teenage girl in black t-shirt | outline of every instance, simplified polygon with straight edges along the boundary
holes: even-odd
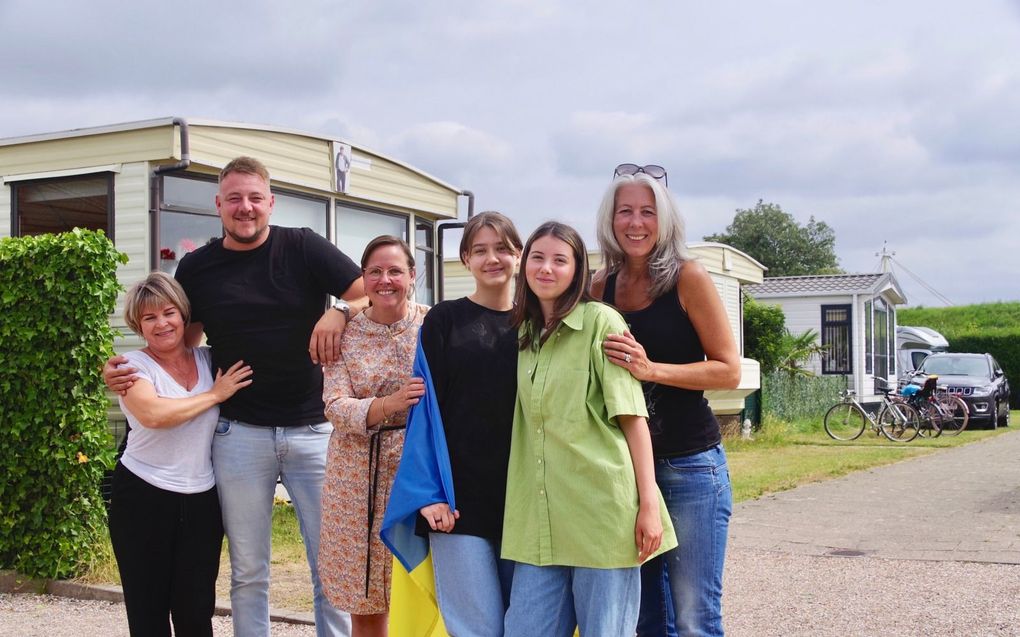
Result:
[[[439,605],[447,631],[454,635],[503,635],[503,617],[509,602],[513,563],[499,559],[507,472],[516,387],[517,333],[510,323],[513,283],[523,245],[511,220],[498,212],[483,212],[468,220],[459,249],[461,260],[475,278],[476,290],[468,297],[439,303],[426,315],[421,332],[421,343],[427,359],[440,408],[450,457],[458,510],[452,512],[446,502],[422,507],[417,530],[429,534]]]

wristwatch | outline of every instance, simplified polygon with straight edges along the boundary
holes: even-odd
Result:
[[[350,307],[348,303],[342,299],[337,299],[331,307],[342,312],[345,317],[345,321],[350,322]]]

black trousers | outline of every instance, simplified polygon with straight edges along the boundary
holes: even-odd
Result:
[[[184,494],[160,489],[144,481],[118,462],[113,474],[109,518],[110,536],[121,577],[130,632],[133,637],[170,637],[170,617],[177,637],[212,637],[212,619],[215,603],[215,583],[218,573],[223,531],[218,495],[215,487],[202,493]]]

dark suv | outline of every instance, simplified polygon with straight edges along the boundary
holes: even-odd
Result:
[[[991,355],[966,353],[933,353],[924,360],[911,378],[911,384],[921,385],[927,375],[938,375],[937,389],[960,396],[967,403],[970,413],[970,423],[976,426],[983,425],[993,429],[1000,425],[1008,426],[1010,421],[1009,402],[1010,391],[1008,382],[1002,369]]]

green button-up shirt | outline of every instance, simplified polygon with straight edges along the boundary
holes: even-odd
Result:
[[[615,417],[621,415],[648,416],[641,386],[627,370],[606,360],[601,344],[608,333],[622,333],[627,327],[621,316],[605,304],[590,302],[577,305],[540,348],[536,345],[518,354],[518,391],[514,417],[501,557],[535,565],[558,565],[597,568],[624,568],[638,565],[634,529],[639,506],[637,486],[628,445]],[[659,553],[676,546],[675,535],[660,493],[659,502],[664,534]]]

